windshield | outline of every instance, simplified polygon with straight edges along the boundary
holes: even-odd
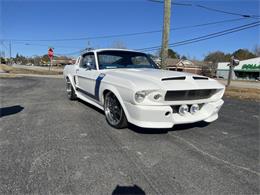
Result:
[[[103,52],[98,52],[97,56],[98,54],[99,69],[107,69],[126,68],[157,68],[156,64],[145,54],[143,53],[127,51],[101,51]]]

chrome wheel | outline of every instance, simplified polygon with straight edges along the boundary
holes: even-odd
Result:
[[[106,117],[109,123],[113,126],[117,126],[121,122],[123,115],[123,110],[119,102],[115,96],[114,94],[109,92],[106,96],[104,104],[104,109]]]

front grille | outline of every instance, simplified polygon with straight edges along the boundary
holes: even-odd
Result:
[[[203,89],[199,90],[185,90],[171,91],[167,91],[167,92],[165,96],[165,101],[177,101],[194,100],[205,99],[209,98],[214,94],[216,93],[216,89]]]

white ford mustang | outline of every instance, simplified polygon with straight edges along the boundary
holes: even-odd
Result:
[[[100,49],[83,52],[74,65],[67,65],[64,70],[64,77],[66,80],[66,88],[69,99],[73,100],[78,98],[104,110],[107,121],[110,125],[116,128],[125,128],[129,122],[137,126],[148,128],[170,128],[177,124],[193,123],[200,121],[212,122],[218,118],[218,111],[224,103],[222,97],[224,93],[225,87],[221,84],[213,79],[202,76],[187,73],[163,70],[158,69],[155,63],[144,53],[129,50],[113,49]]]

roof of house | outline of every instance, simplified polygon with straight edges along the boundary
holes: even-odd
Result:
[[[167,59],[166,60],[166,65],[167,67],[176,66],[191,67],[200,67],[206,64],[205,63],[205,62],[193,60],[189,60],[175,59],[169,58]]]

